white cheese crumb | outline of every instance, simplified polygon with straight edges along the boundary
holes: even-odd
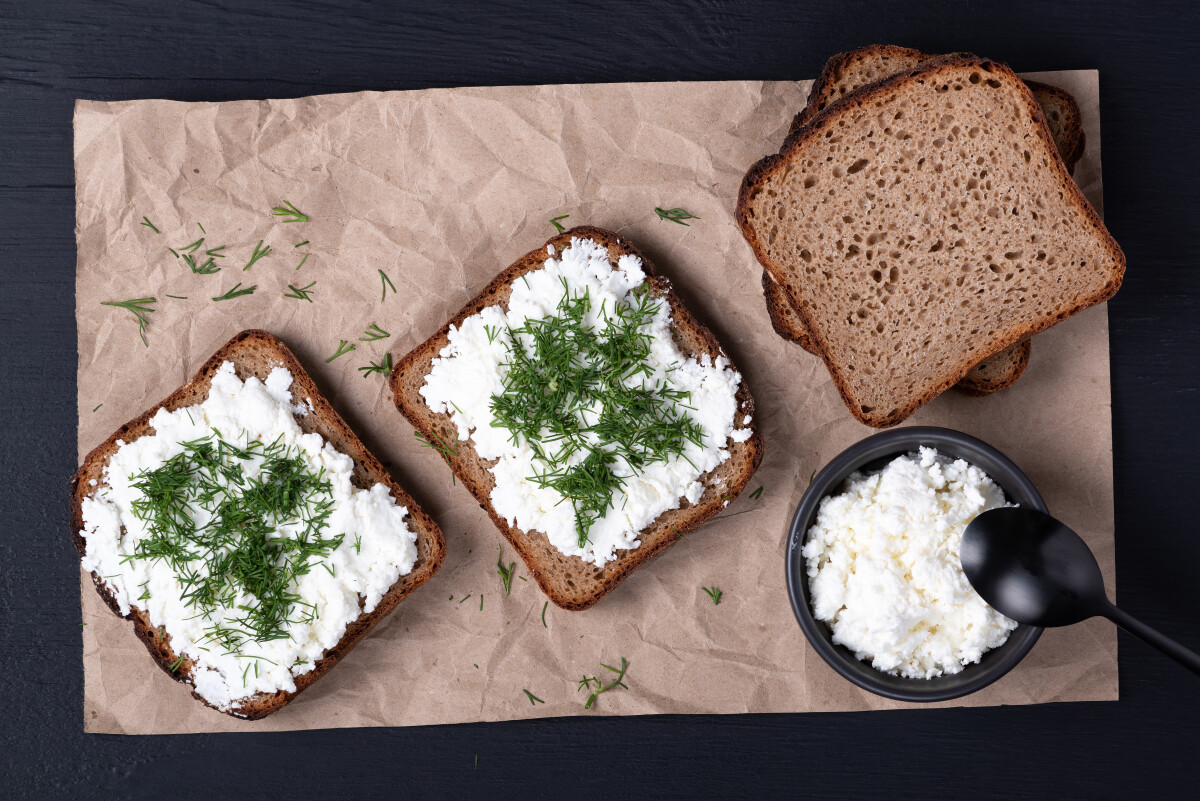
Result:
[[[845,492],[823,499],[804,548],[814,616],[829,624],[834,640],[881,671],[910,678],[928,678],[960,672],[965,665],[979,661],[983,653],[1004,643],[1017,624],[991,608],[974,592],[960,566],[959,550],[964,529],[980,512],[1008,505],[1000,488],[978,468],[962,460],[950,460],[931,448],[921,448],[919,453],[896,458],[880,474],[850,476]]]

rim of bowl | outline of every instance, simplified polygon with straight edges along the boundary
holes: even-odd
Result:
[[[873,435],[846,448],[817,473],[792,516],[786,553],[786,581],[793,612],[807,640],[830,667],[853,684],[881,696],[907,702],[937,702],[962,697],[990,685],[1009,672],[1030,652],[1044,628],[1021,624],[1011,632],[1005,643],[984,653],[979,662],[966,665],[961,672],[926,680],[889,675],[856,658],[848,648],[833,643],[829,627],[813,616],[806,565],[801,550],[822,499],[837,490],[851,473],[861,469],[876,470],[896,456],[916,451],[920,446],[931,447],[948,457],[961,458],[982,470],[1001,487],[1009,501],[1048,513],[1044,501],[1029,478],[1001,451],[977,438],[955,430],[936,427],[906,427]]]

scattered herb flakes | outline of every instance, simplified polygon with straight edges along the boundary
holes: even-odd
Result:
[[[309,221],[309,217],[301,212],[291,203],[285,200],[282,206],[277,206],[272,209],[272,216],[288,218],[283,220],[284,223],[305,222]]]
[[[464,602],[471,597],[472,597],[472,594],[468,594],[468,595],[463,597],[459,602],[460,604]]]
[[[309,240],[304,240],[304,241],[296,243],[293,248],[298,248],[305,245],[309,244]]]
[[[389,288],[390,288],[394,295],[396,293],[396,289],[394,285],[385,273],[380,269],[378,272],[381,278],[383,287],[382,291],[381,302],[386,299],[386,295]]]
[[[701,219],[696,215],[692,214],[683,208],[675,208],[667,210],[655,207],[654,212],[660,219],[669,221],[686,226],[690,225],[684,220],[693,219]]]
[[[325,363],[329,363],[343,355],[352,351],[355,350],[355,346],[347,341],[345,340],[340,340],[337,350],[334,354],[325,360]]]
[[[477,663],[473,663],[473,666],[477,669],[479,669],[479,665]]]
[[[169,670],[173,673],[177,672],[179,668],[182,664],[184,659],[184,655],[180,655],[178,659],[174,663],[170,665]]]
[[[762,495],[764,490],[764,486],[760,486],[759,488],[749,495],[749,498],[753,500],[758,500]]]
[[[530,702],[532,707],[539,703],[544,704],[544,701],[533,694],[527,689],[523,689],[522,692],[526,695]]]
[[[359,341],[371,342],[390,337],[390,333],[382,329],[376,324],[373,321],[368,327],[364,333],[359,339]]]
[[[100,408],[103,406],[103,403],[99,403],[101,404],[98,404],[93,408],[92,413],[94,413]]]
[[[814,469],[810,475],[809,482],[808,481],[809,486],[811,486],[815,478],[815,476],[816,470]]]
[[[303,256],[295,269],[297,271],[303,266],[309,256],[306,252]]]
[[[144,297],[121,301],[100,302],[101,304],[125,309],[131,312],[137,320],[139,335],[144,345],[148,347],[148,342],[145,335],[145,330],[149,321],[147,315],[155,311],[150,305],[157,302],[155,297]]]
[[[202,237],[190,244],[179,248],[179,253],[194,253],[202,245],[206,238]]]
[[[203,226],[203,225],[198,222],[197,221],[197,225],[201,232],[206,235],[206,232]]]
[[[723,596],[723,592],[714,586],[715,587],[702,587],[703,592],[710,598],[714,605],[719,605],[720,601]]]
[[[720,500],[727,502],[734,500],[737,496],[734,494],[725,494],[720,496]]]
[[[144,215],[140,224],[141,225],[149,228],[156,233],[161,233],[159,229]]]
[[[585,705],[584,709],[590,709],[597,699],[599,695],[615,687],[629,688],[623,681],[628,667],[628,661],[622,657],[620,669],[601,663],[602,667],[618,675],[616,679],[606,685],[599,677],[589,677],[585,675],[578,684],[578,690],[594,687]]]
[[[376,373],[387,375],[393,370],[392,358],[389,351],[378,363],[370,362],[368,366],[360,367],[357,369],[363,373],[364,378],[371,374]]]
[[[316,280],[304,287],[298,288],[291,284],[287,286],[292,291],[283,295],[282,297],[303,300],[312,303],[313,301],[311,295],[312,287],[315,287]]]
[[[253,294],[257,288],[257,284],[246,288],[241,288],[240,282],[224,294],[220,296],[213,297],[212,301],[220,301],[232,299],[241,296]]]
[[[478,766],[478,754],[475,754],[474,761],[474,769],[477,770]]]
[[[565,233],[565,227],[559,223],[560,220],[567,219],[570,215],[561,215],[550,220],[551,224],[555,227],[558,233]]]
[[[541,620],[545,629],[549,627],[546,623],[545,616],[547,609],[548,605],[548,601],[545,601],[543,607],[541,615]]]
[[[482,593],[481,592],[479,607],[480,611],[482,611],[483,607],[483,603],[484,597]]]
[[[224,258],[226,254],[220,253],[225,249],[226,245],[223,245],[218,247],[206,250],[205,255],[216,258]]]
[[[170,298],[177,299],[189,299],[185,296],[169,295],[169,294],[165,296]]]
[[[269,245],[263,246],[263,240],[259,240],[255,247],[251,257],[247,264],[243,267],[243,271],[247,270],[252,266],[260,259],[264,257],[270,253],[271,249]]]
[[[503,562],[503,547],[500,545],[497,566],[497,573],[500,577],[505,591],[505,595],[508,596],[511,590],[511,584],[515,570],[515,560],[506,567]]]

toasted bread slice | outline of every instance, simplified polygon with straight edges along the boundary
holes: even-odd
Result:
[[[416,534],[417,559],[411,571],[397,580],[370,614],[363,614],[349,625],[340,641],[317,661],[313,670],[295,677],[295,692],[257,693],[227,711],[230,715],[257,720],[282,708],[331,669],[369,630],[438,570],[444,560],[445,546],[441,529],[391,477],[321,394],[292,352],[278,339],[262,330],[245,330],[220,348],[188,382],[162,401],[124,425],[90,453],[71,480],[72,538],[82,559],[84,551],[82,500],[92,492],[91,481],[103,482],[103,470],[121,440],[129,443],[154,430],[149,422],[160,408],[174,410],[203,402],[207,397],[213,376],[224,362],[231,361],[240,380],[253,376],[265,381],[273,368],[283,366],[293,375],[292,396],[294,404],[311,403],[311,413],[296,418],[305,433],[315,432],[354,461],[352,480],[355,486],[366,489],[378,483],[386,486],[397,503],[408,509],[406,521]],[[133,622],[134,630],[158,665],[176,680],[191,685],[193,660],[185,656],[174,672],[171,668],[181,656],[173,651],[169,634],[162,634],[152,626],[148,615],[134,604],[126,618]],[[121,615],[117,600],[100,575],[91,574],[97,591],[114,613]],[[212,707],[195,690],[192,696]]]
[[[508,524],[494,509],[489,496],[496,482],[488,467],[495,463],[478,457],[472,440],[459,440],[456,426],[449,415],[431,412],[420,392],[434,360],[448,343],[448,329],[489,306],[507,306],[513,283],[523,275],[541,268],[547,258],[547,245],[559,251],[570,245],[573,238],[590,239],[606,247],[614,265],[622,254],[640,258],[654,296],[670,304],[673,333],[682,352],[688,355],[725,355],[713,335],[692,317],[664,279],[654,274],[654,267],[633,245],[613,232],[593,227],[577,227],[550,239],[546,244],[520,258],[501,273],[440,330],[401,359],[391,375],[391,386],[397,407],[419,433],[432,443],[438,438],[453,445],[453,452],[444,453],[447,463],[520,556],[544,593],[558,606],[571,611],[591,607],[645,561],[717,513],[744,488],[762,458],[762,439],[753,423],[754,403],[744,378],[737,391],[736,428],[752,428],[753,433],[745,442],[728,441],[729,457],[715,469],[701,477],[706,491],[695,505],[682,500],[680,509],[666,511],[641,532],[639,548],[617,551],[617,558],[601,567],[557,550],[542,531],[524,531]]]
[[[889,45],[871,45],[832,57],[813,86],[806,106],[794,117],[789,134],[793,133],[832,102],[868,84],[915,67],[933,57],[917,50]],[[1052,86],[1031,81],[1026,81],[1042,109],[1058,150],[1068,170],[1073,172],[1074,165],[1082,155],[1085,140],[1080,109],[1070,93]],[[1029,363],[1030,345],[1026,342],[988,360],[986,368],[972,369],[955,388],[969,395],[984,396],[1015,383]],[[763,277],[764,296],[773,328],[781,337],[795,342],[810,353],[815,351],[800,317],[787,301],[785,295],[764,270]]]
[[[803,321],[851,412],[865,424],[891,426],[964,377],[976,363],[1115,293],[1124,274],[1124,255],[1068,174],[1030,89],[1005,65],[971,56],[954,55],[929,59],[913,69],[869,85],[829,105],[787,139],[781,152],[756,163],[743,181],[736,214],[744,236]]]

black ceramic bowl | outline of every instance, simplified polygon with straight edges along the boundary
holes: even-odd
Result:
[[[793,516],[786,559],[786,579],[794,614],[811,645],[836,672],[856,685],[884,697],[911,702],[942,701],[966,695],[987,686],[1008,672],[1030,651],[1044,629],[1025,625],[1018,626],[1003,645],[984,654],[979,663],[965,666],[960,673],[928,679],[912,679],[887,674],[856,658],[852,651],[833,643],[829,626],[813,617],[805,560],[801,551],[808,532],[815,520],[820,501],[828,495],[836,494],[851,473],[879,471],[895,457],[916,451],[920,446],[932,447],[945,456],[962,459],[980,468],[1002,488],[1008,500],[1023,507],[1048,511],[1034,485],[1011,460],[990,445],[960,432],[936,427],[906,427],[871,436],[843,451],[815,476]]]

